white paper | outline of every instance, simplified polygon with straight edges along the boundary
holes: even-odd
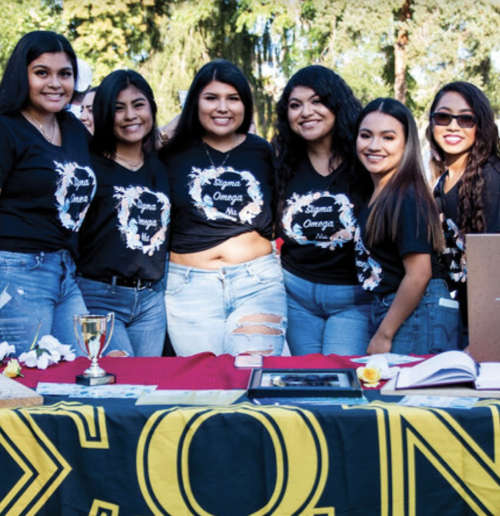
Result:
[[[232,404],[245,394],[247,390],[239,389],[232,390],[160,390],[144,395],[137,400],[136,405],[206,405],[227,406]]]
[[[139,385],[117,384],[94,386],[87,386],[75,384],[53,383],[40,382],[37,387],[37,392],[42,395],[46,395],[65,396],[77,398],[126,398],[133,399],[138,398],[144,394],[152,392],[158,387],[154,385]]]
[[[385,357],[387,361],[389,366],[398,365],[421,361],[425,358],[419,357],[413,357],[411,356],[392,353],[384,353],[376,356]],[[353,362],[365,364],[369,361],[372,356],[373,355],[367,356],[354,359],[352,359]]]
[[[477,402],[479,398],[471,397],[434,396],[420,395],[408,395],[398,402],[399,405],[415,407],[428,407],[451,408],[461,408],[468,409],[473,407]]]

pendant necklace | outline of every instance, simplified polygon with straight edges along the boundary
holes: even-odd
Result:
[[[226,162],[231,154],[232,151],[236,146],[239,139],[237,134],[235,134],[235,139],[233,145],[226,154],[221,164],[217,166],[214,163],[211,157],[208,149],[208,145],[202,140],[203,145],[208,158],[210,163],[215,170],[220,174],[224,172],[224,166]]]
[[[45,131],[43,126],[39,121],[30,111],[26,110],[26,112],[29,116],[29,117],[34,124],[40,131],[44,137],[49,143],[54,144],[55,134],[57,125],[58,125],[56,120],[55,119],[52,131],[52,135],[50,138],[49,136]]]
[[[142,157],[136,162],[134,163],[123,157],[118,154],[115,154],[115,160],[123,163],[127,166],[125,167],[128,168],[134,171],[138,170],[143,164],[144,162],[144,158]]]

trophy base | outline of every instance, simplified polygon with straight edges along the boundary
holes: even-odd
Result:
[[[76,375],[76,383],[80,385],[93,386],[112,384],[116,384],[116,375],[107,373],[105,375],[97,377],[91,377],[83,375]]]

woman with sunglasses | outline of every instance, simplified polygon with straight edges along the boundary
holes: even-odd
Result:
[[[499,136],[491,105],[483,92],[472,84],[465,82],[453,82],[441,88],[431,105],[430,122],[427,132],[432,151],[431,166],[437,182],[434,193],[439,209],[445,235],[445,249],[442,258],[448,271],[449,290],[456,291],[456,297],[460,303],[464,328],[464,347],[467,343],[467,306],[465,234],[470,233],[491,233],[500,232],[500,181]]]
[[[399,100],[380,98],[369,103],[362,111],[358,122],[357,139],[357,156],[370,175],[374,186],[373,195],[358,217],[361,230],[361,239],[357,245],[367,253],[365,258],[356,262],[364,279],[363,287],[373,292],[372,322],[376,330],[367,349],[368,354],[391,352],[405,354],[429,354],[456,348],[458,344],[459,316],[458,304],[452,300],[444,279],[445,272],[439,262],[438,252],[444,247],[438,212],[424,173],[416,123],[410,111]]]

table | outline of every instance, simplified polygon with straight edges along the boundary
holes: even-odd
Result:
[[[393,398],[376,396],[369,405],[353,407],[329,407],[257,406],[245,400],[231,407],[181,407],[137,406],[130,400],[100,400],[48,399],[43,407],[0,410],[0,515],[89,516],[203,515],[232,516],[244,515],[391,516],[500,515],[500,401],[484,400],[474,409],[429,409],[395,406]],[[233,356],[216,357],[207,353],[187,358],[102,358],[104,368],[116,374],[120,383],[156,384],[161,388],[246,388],[250,371],[233,369]],[[299,367],[322,368],[355,366],[347,357],[309,355],[305,357],[267,357],[263,367]],[[77,359],[74,363],[60,364],[45,371],[29,371],[21,382],[33,387],[38,381],[70,381],[88,365],[86,359]]]

